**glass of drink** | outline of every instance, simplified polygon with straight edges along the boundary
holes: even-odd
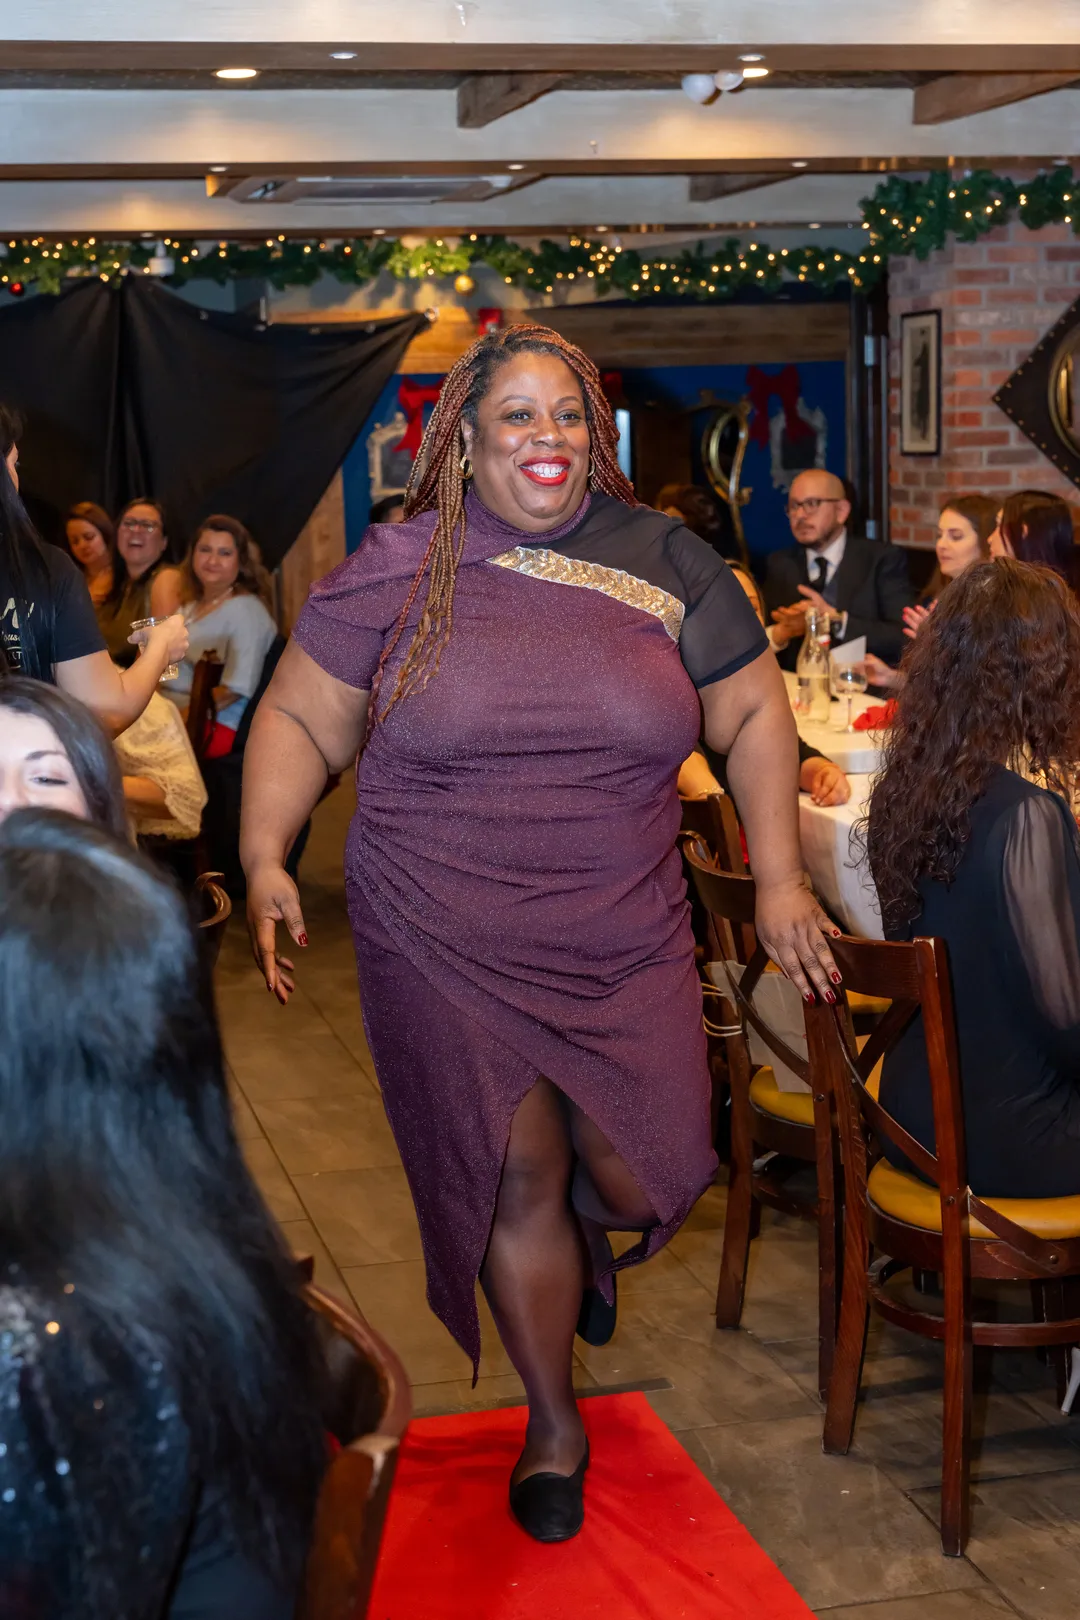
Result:
[[[132,635],[138,631],[149,631],[153,628],[167,623],[167,617],[147,617],[132,621],[131,628]],[[166,667],[159,679],[159,684],[175,680],[179,677],[179,665],[174,663]],[[138,643],[140,657],[145,649],[145,638]]]
[[[857,665],[841,662],[837,662],[834,658],[831,668],[832,690],[837,699],[846,700],[847,706],[845,732],[854,731],[852,710],[854,697],[865,693],[868,685],[867,677]]]

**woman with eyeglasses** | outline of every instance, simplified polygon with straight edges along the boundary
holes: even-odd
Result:
[[[179,611],[182,599],[182,570],[171,561],[163,508],[155,501],[140,497],[128,503],[118,518],[116,536],[116,560],[112,589],[101,613],[102,626],[110,656],[121,665],[131,663],[134,654],[128,640],[133,622],[148,617],[166,617]]]
[[[171,615],[166,623],[138,633],[144,651],[131,668],[121,672],[109,657],[84,578],[66,551],[40,541],[19,496],[18,439],[22,424],[16,413],[0,404],[0,680],[16,673],[55,685],[90,708],[113,735],[125,730],[145,709],[167,665],[182,658],[188,647],[188,630],[182,618]]]

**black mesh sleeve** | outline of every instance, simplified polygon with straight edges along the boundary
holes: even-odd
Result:
[[[667,555],[684,588],[685,615],[679,640],[684,667],[698,689],[730,676],[768,650],[767,637],[745,593],[729,567],[708,544],[681,525],[672,530],[666,540]]]
[[[1004,844],[1003,888],[1007,921],[1016,943],[1019,984],[1028,990],[1059,1061],[1080,1072],[1080,864],[1075,827],[1061,801],[1046,792],[1026,797],[1011,813]]]

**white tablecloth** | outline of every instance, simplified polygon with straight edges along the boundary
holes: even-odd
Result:
[[[849,775],[874,773],[880,766],[880,751],[878,734],[868,732],[848,732],[835,728],[829,723],[811,723],[796,715],[798,730],[804,741],[835,762]],[[862,695],[853,700],[852,709],[855,716],[864,712],[867,708],[880,705],[883,700]],[[842,715],[846,720],[847,706],[846,701],[831,703],[832,712],[838,724]],[[784,677],[793,702],[796,689],[796,676],[785,670]]]
[[[799,796],[800,833],[804,864],[817,895],[828,910],[847,931],[861,937],[882,938],[882,930],[875,891],[863,864],[858,862],[858,851],[851,846],[852,830],[864,811],[870,779],[866,774],[851,776],[852,797],[847,804],[835,807],[818,807],[805,793]],[[835,760],[836,750],[823,748]]]

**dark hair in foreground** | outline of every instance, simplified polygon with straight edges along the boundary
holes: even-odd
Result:
[[[1,619],[9,601],[13,601],[18,624],[22,674],[43,680],[51,680],[54,644],[54,614],[48,569],[42,546],[12,479],[3,463],[19,441],[23,424],[19,413],[0,403],[0,621],[9,629],[11,624]],[[0,676],[11,669],[0,634]]]
[[[372,504],[370,508],[368,521],[371,525],[389,522],[391,513],[396,509],[404,507],[405,496],[404,492],[384,497]]]
[[[633,506],[638,505],[632,486],[617,464],[618,430],[596,366],[582,351],[551,328],[524,322],[482,337],[453,365],[446,377],[417,455],[404,501],[406,519],[433,509],[438,513],[435,529],[395,626],[387,638],[371,690],[368,727],[383,720],[397,702],[423,689],[438,669],[442,651],[451,634],[456,573],[465,538],[465,490],[463,420],[476,426],[480,406],[502,365],[523,353],[551,354],[564,361],[580,382],[591,445],[590,486]],[[428,580],[424,609],[387,704],[376,713],[383,672],[399,641],[425,576]]]
[[[1068,799],[1080,753],[1080,609],[1059,576],[1047,569],[1005,558],[972,566],[948,586],[905,658],[906,680],[898,695],[896,715],[886,737],[882,769],[874,784],[861,831],[881,906],[886,938],[902,936],[921,913],[918,886],[923,879],[949,884],[957,871],[969,835],[971,807],[984,791],[995,764],[1006,764]]]
[[[78,701],[50,685],[16,675],[0,682],[0,727],[6,711],[41,719],[51,727],[70,763],[88,808],[90,819],[119,838],[126,839],[128,830],[121,775],[112,743],[96,717]]]
[[[162,1378],[179,1403],[190,1439],[193,1477],[219,1491],[239,1547],[280,1580],[292,1580],[300,1570],[325,1454],[318,1412],[320,1359],[290,1260],[246,1168],[233,1131],[218,1034],[181,898],[140,855],[95,827],[55,811],[21,810],[0,825],[0,1122],[0,1253],[46,1301],[71,1278],[83,1307],[105,1333],[162,1361]],[[111,1437],[130,1472],[141,1466],[122,1433]],[[61,1391],[66,1409],[75,1412],[78,1391]],[[153,1488],[153,1458],[146,1458],[145,1486]],[[106,1445],[99,1466],[111,1467]]]
[[[1060,497],[1039,490],[1022,490],[1008,497],[1002,508],[1001,532],[1018,560],[1051,568],[1075,591],[1078,584],[1077,550],[1075,542],[1071,507]]]

